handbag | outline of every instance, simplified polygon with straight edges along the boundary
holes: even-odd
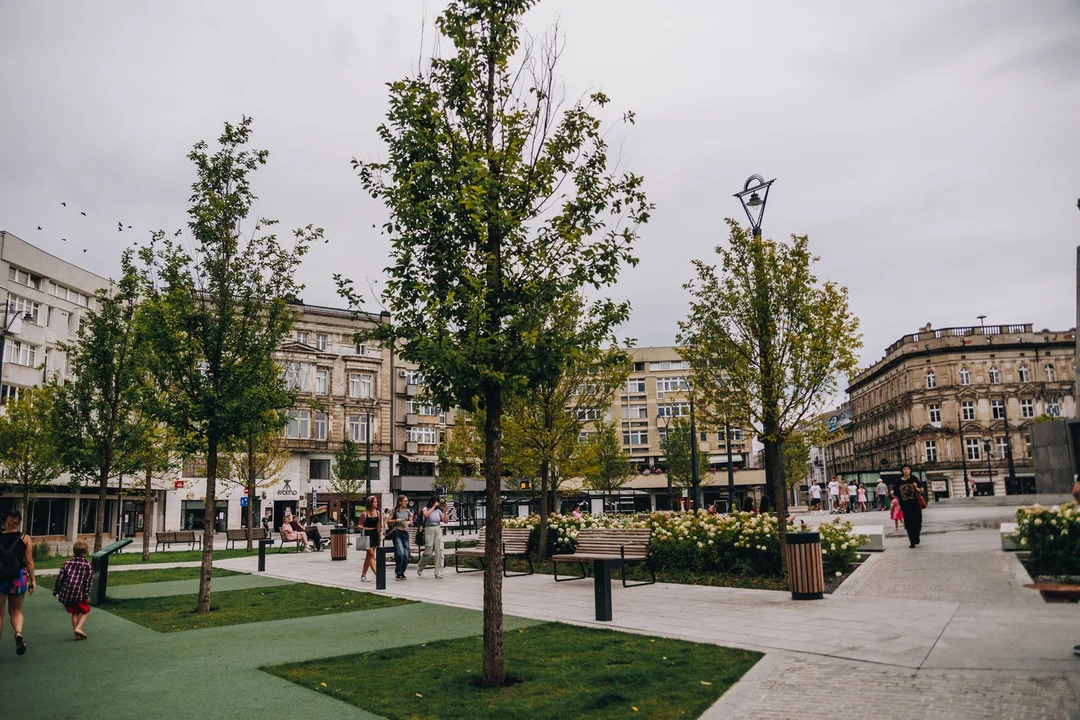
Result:
[[[422,526],[416,530],[415,537],[415,542],[418,547],[425,547],[426,541],[424,531],[424,527]]]
[[[926,509],[928,505],[924,495],[920,490],[916,490],[916,495],[919,506],[922,509]]]
[[[361,551],[367,551],[370,547],[370,538],[365,534],[357,537],[355,544],[356,550]]]

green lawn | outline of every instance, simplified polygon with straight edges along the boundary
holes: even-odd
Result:
[[[108,587],[173,581],[199,579],[201,568],[167,568],[165,569],[153,569],[110,572],[108,578]],[[241,572],[218,568],[213,568],[213,577],[218,578],[246,574]],[[38,576],[38,585],[42,588],[53,589],[56,576]]]
[[[147,564],[200,561],[203,553],[199,550],[194,551],[158,552],[150,554]],[[141,550],[133,550],[133,545],[126,548],[125,552],[110,556],[110,565],[124,565],[143,564]],[[214,560],[220,560],[248,556],[246,550],[242,548],[234,549],[214,549]],[[54,557],[41,561],[35,561],[35,567],[43,569],[58,568],[71,557]],[[257,545],[251,554],[257,554]]]
[[[515,716],[535,720],[575,717],[604,718],[696,718],[757,662],[762,654],[749,651],[552,623],[507,633],[504,646],[507,672],[521,681],[506,687],[484,690],[469,684],[481,671],[482,637],[472,637],[263,668],[267,672],[393,720],[424,718],[496,720]],[[364,678],[381,679],[363,683]]]
[[[176,632],[213,627],[368,610],[405,604],[409,601],[377,595],[300,583],[279,586],[215,592],[211,596],[212,612],[201,614],[191,612],[196,605],[196,595],[183,595],[109,600],[101,609],[158,632]]]

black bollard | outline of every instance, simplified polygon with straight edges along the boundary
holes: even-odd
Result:
[[[386,558],[388,552],[392,552],[392,548],[388,548],[381,544],[376,550],[376,589],[381,590],[386,590]]]
[[[258,572],[265,572],[266,558],[266,550],[267,546],[273,543],[273,539],[263,539],[258,542],[259,546],[258,553]]]

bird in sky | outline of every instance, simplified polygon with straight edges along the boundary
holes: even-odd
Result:
[[[42,226],[38,225],[37,228],[38,231],[42,230]]]
[[[67,240],[66,238],[62,238],[61,237],[62,241],[66,242]]]
[[[61,202],[62,206],[66,207],[66,202]]]
[[[84,216],[88,215],[83,211],[82,211],[79,213],[83,216]]]
[[[84,253],[88,252],[86,251],[88,250],[84,248],[82,251]]]

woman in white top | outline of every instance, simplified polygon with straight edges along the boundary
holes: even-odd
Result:
[[[441,525],[445,522],[446,518],[442,505],[438,497],[433,495],[425,508],[421,511],[424,525],[425,545],[424,552],[417,566],[417,573],[419,577],[428,565],[434,565],[436,578],[441,580],[443,567],[443,538]]]

